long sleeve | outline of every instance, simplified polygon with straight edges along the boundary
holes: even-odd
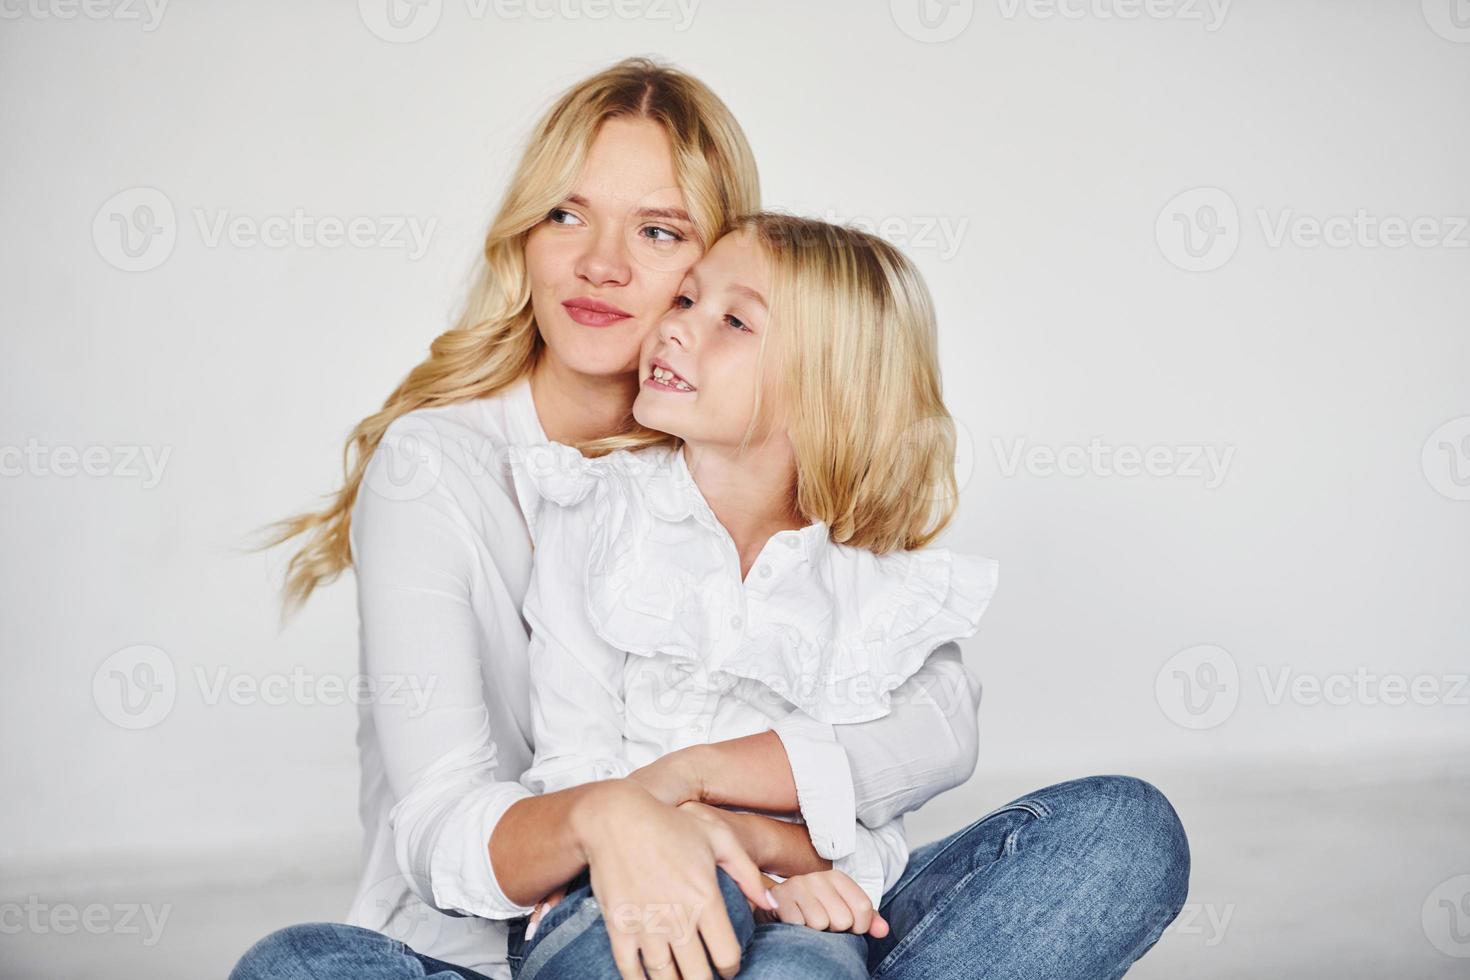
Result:
[[[858,824],[854,851],[850,854],[833,860],[833,869],[845,873],[864,889],[875,909],[880,907],[883,895],[899,880],[907,865],[909,852],[901,817],[874,829]]]
[[[535,559],[523,610],[531,629],[530,656],[534,764],[522,777],[524,787],[541,794],[589,782],[625,776],[634,769],[623,755],[623,702],[621,694],[625,655],[598,637],[586,615],[585,589],[580,571],[587,566],[589,506],[544,504],[531,508]]]
[[[956,643],[945,643],[931,654],[923,666],[892,693],[892,711],[882,718],[857,724],[829,725],[796,710],[773,726],[786,749],[796,784],[800,809],[818,853],[832,861],[853,853],[857,845],[856,821],[875,830],[918,808],[941,793],[963,783],[974,771],[978,750],[979,683],[966,668]]]
[[[389,819],[398,869],[421,900],[442,911],[501,919],[528,913],[532,909],[512,903],[500,888],[490,863],[488,841],[499,816],[529,792],[516,780],[501,778],[501,748],[492,737],[491,710],[508,712],[509,694],[488,689],[481,667],[484,643],[524,644],[524,630],[511,602],[504,622],[484,622],[471,603],[472,589],[508,594],[503,568],[484,562],[469,543],[475,535],[510,541],[525,533],[516,504],[505,488],[456,456],[452,441],[437,439],[422,420],[405,417],[392,425],[368,465],[353,515],[352,531],[362,635],[363,670],[382,694],[371,699],[371,719],[393,803]]]

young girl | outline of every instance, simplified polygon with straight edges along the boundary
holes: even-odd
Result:
[[[888,714],[892,693],[941,645],[973,634],[996,585],[996,562],[923,547],[949,522],[955,506],[952,424],[941,400],[932,305],[915,270],[893,247],[861,232],[787,216],[760,214],[743,220],[688,273],[671,309],[643,344],[634,417],[643,431],[582,447],[590,456],[558,443],[511,450],[512,472],[535,546],[534,568],[523,608],[529,626],[535,761],[521,781],[538,793],[621,776],[683,747],[760,733],[794,710],[831,726],[863,722]],[[809,854],[771,858],[771,902],[780,921],[753,927],[731,912],[744,947],[742,978],[802,962],[801,976],[866,977],[864,932],[883,928],[873,913],[908,861],[900,818],[873,831],[858,824],[855,851],[830,863]],[[574,890],[530,937],[512,928],[511,966],[526,978],[614,976],[636,942],[605,928],[585,886]],[[653,978],[690,964],[641,964]]]

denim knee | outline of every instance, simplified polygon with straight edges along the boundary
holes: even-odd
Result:
[[[716,869],[718,882],[728,916],[742,950],[746,947],[754,933],[755,923],[751,907],[740,887],[731,876],[721,869]]]
[[[324,978],[373,975],[370,964],[380,971],[384,969],[384,960],[402,947],[389,937],[368,929],[337,923],[306,923],[289,926],[271,933],[253,945],[241,958],[229,975],[229,980],[320,980]]]
[[[1094,839],[1099,850],[1098,858],[1123,873],[1132,901],[1151,906],[1172,920],[1187,898],[1190,869],[1189,841],[1177,813],[1165,795],[1149,782],[1131,776],[1103,775],[1076,781],[1082,791],[1072,805],[1086,811],[1081,816],[1095,827]]]

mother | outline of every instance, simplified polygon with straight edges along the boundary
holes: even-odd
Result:
[[[433,341],[430,355],[349,438],[346,483],[325,510],[284,522],[276,541],[307,535],[289,567],[287,601],[297,605],[351,564],[358,582],[363,671],[383,682],[359,714],[365,866],[348,924],[300,924],[263,938],[236,965],[233,980],[507,976],[504,924],[586,869],[602,908],[636,910],[619,924],[634,934],[646,964],[691,961],[680,944],[702,942],[727,976],[739,962],[725,929],[681,936],[655,925],[659,908],[723,908],[716,867],[749,884],[763,855],[797,846],[838,861],[854,848],[854,819],[875,827],[969,778],[976,760],[978,688],[951,646],[895,695],[896,711],[879,721],[834,729],[797,714],[762,735],[676,753],[633,775],[535,797],[515,780],[530,765],[527,634],[519,612],[530,568],[530,540],[502,463],[504,446],[546,441],[585,444],[630,426],[640,340],[670,305],[683,273],[737,215],[759,208],[757,170],[743,133],[725,106],[695,78],[645,60],[630,59],[565,92],[537,126],[485,241],[483,261],[459,323]],[[1153,944],[1185,900],[1188,848],[1173,808],[1153,787],[1135,779],[1107,775],[1068,782],[1023,797],[943,840],[915,849],[905,875],[883,899],[888,935],[869,939],[871,974],[896,980],[943,977],[1116,977]],[[679,804],[687,800],[799,813],[806,826]],[[427,703],[392,692],[429,690]]]

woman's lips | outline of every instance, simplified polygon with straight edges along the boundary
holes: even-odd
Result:
[[[593,327],[604,327],[613,325],[630,318],[631,314],[607,303],[590,299],[572,299],[562,304],[572,319],[583,325]]]

